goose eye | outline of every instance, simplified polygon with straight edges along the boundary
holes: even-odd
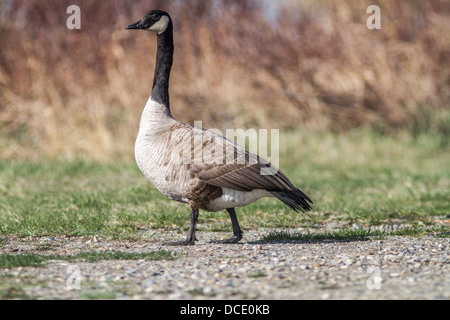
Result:
[[[153,14],[151,17],[156,20],[160,18],[161,17],[157,14]]]

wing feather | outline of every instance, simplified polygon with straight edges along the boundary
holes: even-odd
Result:
[[[262,189],[270,191],[291,191],[296,189],[290,181],[280,170],[263,159],[247,151],[233,142],[215,134],[209,131],[196,131],[196,134],[203,134],[203,140],[208,139],[208,148],[214,147],[218,150],[227,150],[215,157],[208,156],[208,161],[203,161],[195,164],[195,169],[196,177],[208,184],[219,187],[228,188],[240,191],[250,191],[256,189]],[[268,169],[272,169],[273,174],[269,175],[262,174]]]

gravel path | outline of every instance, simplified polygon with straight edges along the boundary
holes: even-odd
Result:
[[[212,244],[207,241],[227,234],[203,232],[199,234],[199,242],[194,247],[175,247],[162,245],[164,241],[182,238],[180,234],[166,233],[156,240],[142,242],[106,241],[96,238],[87,239],[77,238],[7,239],[0,248],[0,253],[30,253],[66,255],[89,250],[145,252],[163,249],[173,251],[174,260],[152,261],[139,260],[125,261],[105,261],[97,263],[57,261],[50,261],[40,268],[20,268],[0,270],[0,280],[5,281],[2,286],[10,286],[8,290],[20,290],[25,297],[41,299],[82,299],[86,298],[129,299],[375,299],[450,299],[450,244],[448,238],[424,237],[391,237],[381,240],[344,242],[336,241],[310,242],[275,242],[265,243],[258,241],[267,230],[247,231],[243,243],[235,245],[224,245]],[[76,281],[79,274],[82,283]]]

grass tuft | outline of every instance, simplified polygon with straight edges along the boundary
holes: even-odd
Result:
[[[421,237],[427,235],[433,235],[440,238],[449,236],[449,228],[443,227],[424,228],[414,227],[412,228],[406,227],[393,231],[386,231],[365,229],[361,228],[351,229],[345,228],[339,230],[313,233],[311,232],[304,233],[287,231],[275,231],[263,236],[261,240],[269,242],[278,241],[293,241],[310,242],[333,241],[366,241],[374,238],[377,239],[381,239],[390,236],[398,236]]]
[[[66,256],[52,255],[26,254],[0,254],[0,269],[8,268],[27,267],[42,267],[46,261],[52,260],[79,261],[83,261],[93,263],[101,261],[120,260],[135,260],[144,259],[149,261],[164,260],[173,260],[174,258],[171,251],[160,250],[149,252],[139,253],[121,252],[117,251],[111,252],[97,252],[93,251],[83,252],[73,255]]]
[[[309,232],[304,234],[299,232],[281,231],[275,232],[271,232],[267,235],[263,236],[262,241],[301,241],[307,242],[312,241],[316,242],[328,240],[343,241],[363,241],[368,240],[370,236],[380,236],[382,233],[368,230],[360,229],[341,229],[343,230],[312,233]]]

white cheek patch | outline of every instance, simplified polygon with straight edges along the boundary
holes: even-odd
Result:
[[[151,26],[148,30],[155,32],[158,34],[160,34],[164,32],[167,28],[169,23],[169,18],[166,16],[162,16],[158,22]]]

